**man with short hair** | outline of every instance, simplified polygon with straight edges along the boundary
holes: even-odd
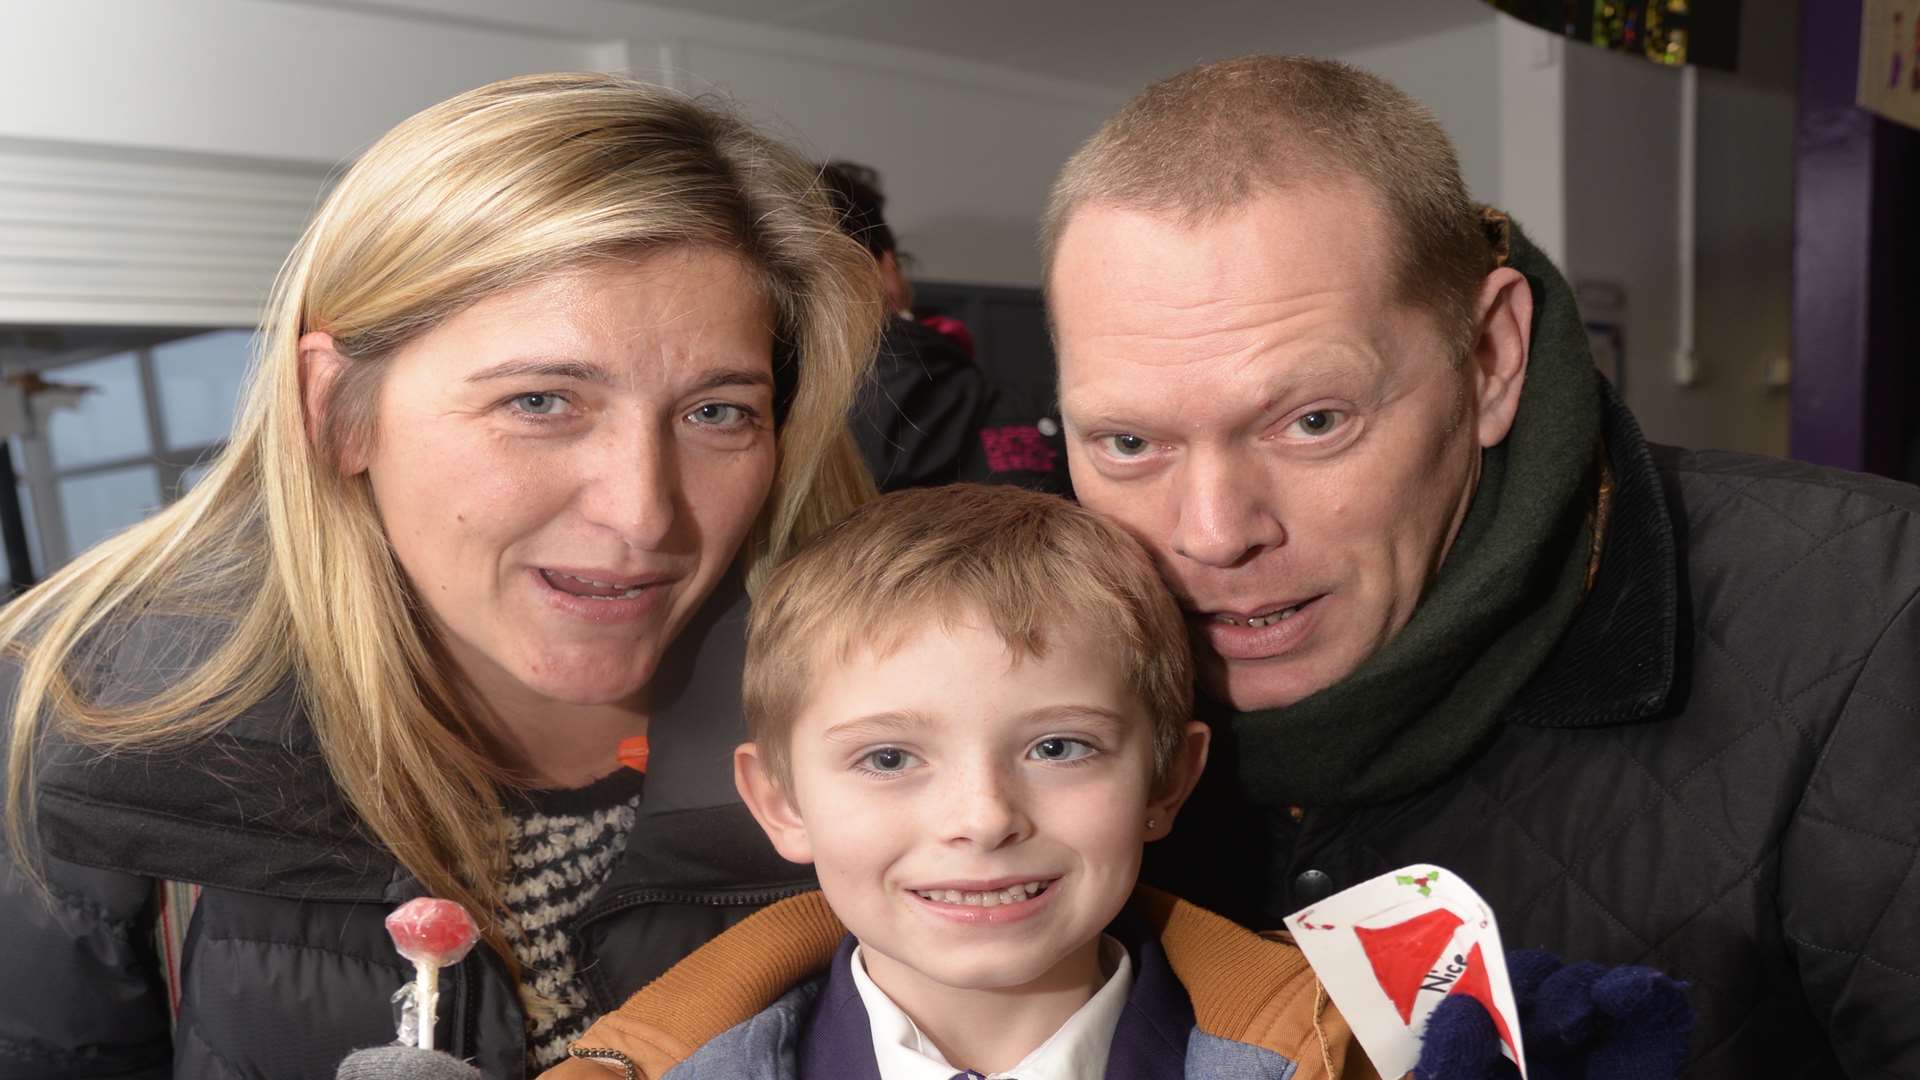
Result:
[[[1508,219],[1469,202],[1452,148],[1432,114],[1383,81],[1332,61],[1255,57],[1198,67],[1151,87],[1108,122],[1063,170],[1046,219],[1047,281],[1072,475],[1079,498],[1141,538],[1187,612],[1218,734],[1208,782],[1181,841],[1148,874],[1240,920],[1263,923],[1406,862],[1431,861],[1460,874],[1494,904],[1509,948],[1546,947],[1572,960],[1655,965],[1692,984],[1697,1013],[1689,1076],[1920,1076],[1920,558],[1920,490],[1774,459],[1653,447],[1593,366],[1566,282]]]

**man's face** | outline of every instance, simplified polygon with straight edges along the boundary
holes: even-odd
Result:
[[[1262,195],[1223,219],[1189,228],[1170,217],[1094,204],[1075,211],[1059,244],[1050,280],[1070,469],[1080,501],[1124,525],[1151,551],[1190,619],[1204,689],[1241,710],[1287,706],[1342,679],[1406,625],[1463,517],[1478,470],[1474,368],[1458,369],[1433,317],[1394,294],[1392,231],[1370,196],[1353,184]]]

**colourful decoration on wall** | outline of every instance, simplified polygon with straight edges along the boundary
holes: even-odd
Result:
[[[1606,50],[1636,55],[1666,66],[1695,64],[1732,70],[1737,50],[1739,0],[1487,0],[1496,9],[1553,32]]]

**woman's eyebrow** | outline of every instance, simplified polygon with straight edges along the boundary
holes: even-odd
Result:
[[[689,392],[696,393],[731,386],[763,387],[770,390],[774,388],[774,380],[770,371],[759,367],[728,368],[712,368],[702,372],[690,386]]]
[[[474,383],[509,378],[539,378],[603,384],[610,384],[614,381],[607,369],[597,364],[569,359],[522,358],[504,361],[469,374],[464,381]],[[768,371],[749,367],[716,367],[700,372],[685,392],[698,393],[729,386],[747,386],[774,389],[773,375]]]
[[[595,383],[611,383],[611,378],[606,369],[598,365],[571,359],[549,358],[519,358],[505,361],[469,374],[465,381],[472,383],[504,378],[535,377]]]

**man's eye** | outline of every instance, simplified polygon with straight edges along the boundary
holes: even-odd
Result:
[[[887,747],[871,751],[862,757],[860,764],[869,771],[879,773],[894,773],[904,771],[919,760],[915,755],[898,748]]]
[[[548,393],[530,393],[516,396],[510,400],[510,405],[515,411],[530,415],[549,416],[563,412],[568,406],[566,399],[556,394]]]
[[[742,406],[717,402],[699,405],[686,416],[687,420],[696,425],[719,428],[732,428],[741,426],[752,418],[751,412]]]
[[[1346,421],[1346,414],[1333,410],[1317,410],[1300,416],[1294,423],[1295,427],[1304,434],[1314,436],[1329,434]]]
[[[1078,760],[1094,752],[1094,748],[1082,740],[1064,737],[1051,737],[1037,741],[1030,750],[1031,756],[1039,760],[1057,762]]]
[[[1105,443],[1107,448],[1114,456],[1124,458],[1138,457],[1151,448],[1151,444],[1144,438],[1136,435],[1122,434],[1104,436],[1101,441]]]

